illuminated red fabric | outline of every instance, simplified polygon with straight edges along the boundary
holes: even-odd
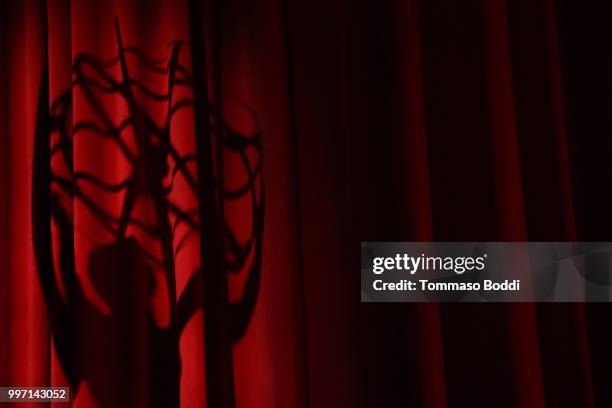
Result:
[[[608,85],[612,66],[606,53],[610,5],[586,7],[564,1],[408,0],[399,2],[258,0],[200,1],[179,0],[121,1],[26,0],[1,3],[0,37],[0,385],[71,385],[76,392],[72,406],[384,407],[389,406],[610,406],[609,305],[535,304],[359,304],[357,249],[360,241],[514,241],[611,240],[609,155],[612,150]],[[224,130],[230,139],[203,160],[201,146],[206,126]],[[40,267],[41,252],[50,254],[57,297],[50,296]],[[226,222],[236,241],[214,246],[215,219]],[[176,157],[154,141],[154,128],[167,137]],[[123,180],[132,176],[134,199],[127,200]],[[213,186],[201,177],[206,168],[218,176]],[[221,200],[213,193],[221,188],[238,197]],[[74,264],[74,275],[62,275],[66,264]],[[36,236],[48,226],[50,242]],[[71,150],[62,150],[62,136],[70,140]],[[126,201],[131,202],[129,216],[121,217]],[[257,211],[266,202],[262,226]],[[171,253],[172,267],[162,261]]]

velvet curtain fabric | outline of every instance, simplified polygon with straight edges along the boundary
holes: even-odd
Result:
[[[564,0],[412,0],[377,2],[335,0],[123,1],[26,0],[2,2],[0,33],[0,385],[71,386],[74,406],[343,407],[390,406],[610,406],[609,306],[605,304],[359,304],[359,241],[609,241],[611,228],[609,105],[610,60],[606,53],[610,5],[586,6]]]

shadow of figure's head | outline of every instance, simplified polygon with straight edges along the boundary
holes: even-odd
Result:
[[[90,254],[87,271],[89,279],[94,289],[106,304],[112,314],[122,313],[134,305],[134,299],[148,298],[152,288],[152,275],[151,268],[148,264],[136,239],[132,237],[123,238],[98,247]]]

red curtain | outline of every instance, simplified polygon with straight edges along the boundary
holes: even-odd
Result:
[[[611,70],[607,49],[609,5],[585,6],[561,0],[405,0],[400,2],[244,0],[215,1],[177,0],[119,1],[26,0],[2,2],[0,33],[0,239],[0,385],[71,386],[74,406],[344,407],[389,406],[610,406],[609,306],[605,304],[360,304],[357,250],[360,241],[607,241],[612,230],[609,157],[612,148],[608,90]]]

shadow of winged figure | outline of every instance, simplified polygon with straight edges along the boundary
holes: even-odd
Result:
[[[200,268],[192,273],[180,297],[176,292],[175,259],[191,235],[201,233],[197,209],[185,210],[170,198],[174,181],[178,176],[198,196],[197,180],[187,165],[196,161],[195,154],[181,154],[170,142],[170,121],[179,110],[192,108],[190,98],[175,98],[174,90],[178,85],[189,89],[192,83],[191,73],[179,63],[181,42],[173,42],[166,60],[151,60],[135,48],[124,47],[118,21],[116,21],[117,57],[109,61],[102,61],[90,54],[79,54],[75,59],[73,88],[78,87],[93,110],[97,120],[71,122],[72,91],[65,93],[47,108],[43,91],[40,98],[35,145],[33,192],[34,247],[41,285],[48,307],[55,349],[74,396],[84,384],[100,406],[179,406],[181,369],[179,341],[187,322],[202,305],[201,300],[205,278]],[[261,135],[254,112],[238,102],[253,119],[257,129],[253,135],[241,134],[216,115],[211,105],[209,114],[214,118],[219,145],[240,155],[248,176],[243,186],[234,190],[219,188],[224,200],[248,200],[253,231],[246,241],[238,239],[230,223],[223,221],[228,273],[246,273],[243,295],[238,301],[230,304],[233,341],[243,336],[254,310],[260,283],[264,207]],[[73,160],[73,139],[83,132],[98,135],[104,143],[115,143],[129,165],[129,176],[119,184],[108,183],[93,174],[75,171]],[[79,233],[66,206],[66,201],[79,202],[113,237],[112,241],[94,246],[88,257],[84,277],[76,273],[74,235]],[[126,55],[131,55],[151,70],[167,75],[168,91],[164,94],[155,93],[130,76]],[[128,118],[115,126],[98,96],[99,92],[118,95],[127,104]],[[167,116],[163,125],[159,127],[134,96],[134,87],[146,97],[167,103]],[[120,212],[117,216],[88,195],[84,183],[108,194],[122,194]],[[150,302],[161,287],[166,289],[169,308],[169,324],[162,325],[153,317]],[[128,232],[135,228],[159,245],[161,257],[152,253]],[[144,201],[153,209],[154,223],[148,224],[137,219],[138,203]],[[49,163],[56,157],[63,161],[68,173],[56,174]],[[83,284],[85,278],[106,307],[94,301]],[[122,137],[123,131],[130,127],[135,145],[128,147]],[[257,151],[258,161],[254,166],[246,158],[248,149]],[[116,80],[107,70],[118,65],[121,78]],[[179,224],[187,225],[183,237],[176,237]],[[161,286],[154,276],[161,270],[165,281]],[[50,134],[58,135],[57,141],[49,148]],[[49,225],[49,216],[54,221],[54,230]]]

